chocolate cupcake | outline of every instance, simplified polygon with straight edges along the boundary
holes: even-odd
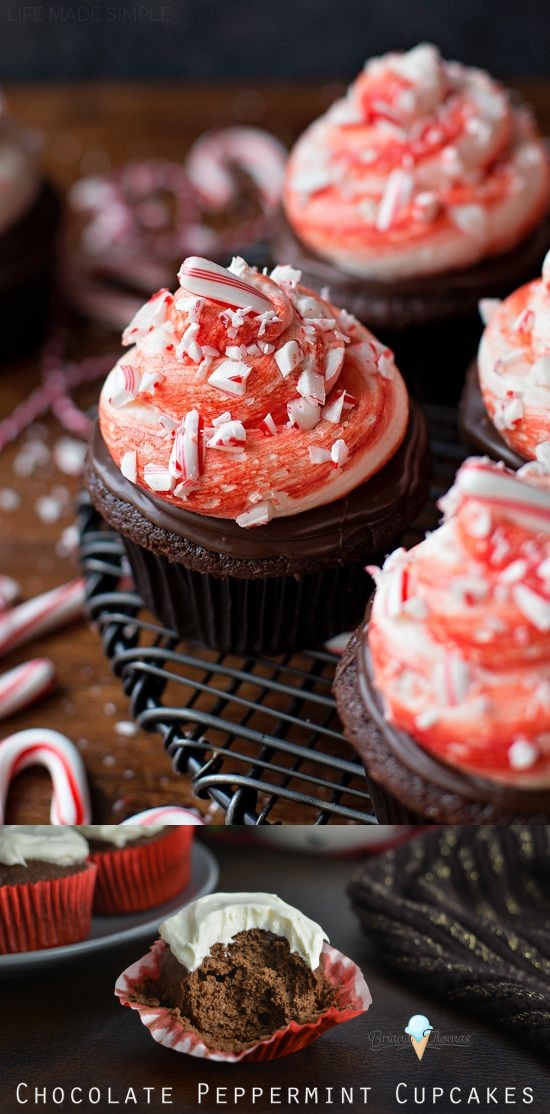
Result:
[[[65,826],[5,826],[0,829],[0,954],[31,951],[71,944],[87,937],[90,927],[96,866],[88,862],[88,845],[84,838],[75,831]]]
[[[181,265],[179,292],[158,291],[126,329],[122,341],[133,346],[109,374],[101,394],[98,423],[93,430],[87,468],[87,483],[93,502],[107,522],[122,534],[139,591],[149,609],[181,637],[196,637],[209,646],[222,651],[275,653],[319,643],[359,619],[369,590],[363,567],[373,554],[384,554],[415,516],[426,498],[429,478],[426,427],[421,413],[410,401],[391,352],[351,316],[300,285],[300,273],[289,266],[277,266],[270,276],[259,274],[237,258],[229,270],[193,257]]]
[[[98,870],[94,900],[94,911],[101,915],[128,914],[148,909],[166,902],[181,892],[189,881],[191,848],[194,832],[194,825],[146,824],[125,823],[121,825],[80,825],[78,830],[89,842],[90,858],[96,865]]]
[[[364,1012],[372,1000],[362,975],[352,963],[329,946],[321,927],[275,895],[263,893],[214,893],[189,905],[160,925],[161,940],[153,947],[151,955],[120,976],[115,991],[124,1004],[138,1011],[156,1039],[188,1054],[229,1062],[244,1059],[271,1059],[294,1052],[316,1039],[324,1030]]]
[[[527,464],[517,475],[485,459],[471,458],[458,472],[455,485],[443,502],[446,516],[441,527],[408,553],[400,549],[389,558],[380,574],[370,613],[353,638],[336,673],[335,694],[346,733],[363,760],[379,822],[498,823],[547,823],[550,819],[550,477],[539,463]]]
[[[285,221],[275,249],[302,269],[305,282],[316,288],[328,286],[332,298],[345,305],[395,349],[399,364],[416,387],[441,395],[448,391],[450,365],[461,373],[472,354],[480,331],[475,308],[481,296],[501,296],[536,274],[549,243],[550,163],[545,147],[527,111],[505,89],[483,71],[444,61],[434,46],[423,44],[406,53],[393,53],[369,61],[347,93],[305,131],[290,154],[284,195]]]
[[[35,139],[20,129],[7,112],[4,104],[0,102],[0,304],[2,315],[2,329],[0,335],[0,361],[24,354],[41,340],[45,331],[50,304],[55,260],[55,245],[61,210],[59,198],[50,183],[45,181],[38,162]]]
[[[516,469],[530,460],[537,460],[550,470],[550,252],[543,263],[542,277],[520,288],[502,302],[486,299],[479,307],[486,325],[476,361],[469,370],[459,410],[459,423],[464,437],[478,449]]]

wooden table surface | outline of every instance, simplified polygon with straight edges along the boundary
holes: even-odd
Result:
[[[345,890],[356,861],[349,858],[314,857],[258,846],[226,843],[228,832],[207,833],[221,868],[219,890],[273,891],[322,924],[334,945],[360,964],[374,1001],[367,1014],[335,1028],[299,1054],[269,1063],[231,1066],[196,1060],[155,1044],[135,1012],[121,1007],[112,993],[117,976],[147,951],[148,941],[130,943],[40,974],[38,970],[2,983],[2,1070],[0,1074],[0,1107],[3,1114],[42,1109],[74,1109],[69,1102],[55,1108],[50,1096],[54,1087],[83,1089],[83,1104],[73,1107],[81,1112],[135,1109],[158,1112],[230,1109],[266,1114],[270,1110],[269,1087],[283,1087],[276,1110],[304,1109],[303,1088],[317,1086],[321,1097],[316,1110],[363,1110],[359,1087],[371,1087],[365,1109],[376,1114],[394,1114],[399,1110],[427,1110],[448,1114],[453,1110],[487,1109],[486,1087],[495,1088],[499,1109],[504,1109],[504,1087],[516,1087],[505,1109],[525,1109],[535,1114],[548,1114],[550,1091],[550,1071],[546,1063],[508,1033],[479,1020],[474,1012],[454,1009],[429,992],[412,988],[380,964],[349,905]],[[418,1062],[410,1046],[373,1048],[370,1035],[377,1031],[387,1037],[402,1035],[410,1016],[423,1013],[443,1039],[452,1035],[470,1038],[466,1044],[428,1044],[423,1060]],[[301,1105],[286,1105],[285,1097],[287,1086],[300,1087]],[[354,1106],[340,1103],[340,1087],[355,1088]],[[462,1087],[462,1105],[452,1106],[447,1094],[450,1087]],[[100,1087],[103,1098],[99,1105],[90,1104],[85,1097],[91,1087]],[[230,1087],[225,1105],[215,1105],[215,1087]],[[29,1086],[19,1093],[30,1100],[26,1106],[17,1105],[14,1093],[19,1082]],[[408,1105],[398,1105],[394,1091],[400,1081],[408,1086],[399,1096],[408,1098]],[[33,1101],[34,1088],[47,1089],[48,1105]],[[523,1086],[533,1088],[533,1102],[523,1107],[521,1098]],[[134,1087],[139,1104],[123,1105],[128,1088]],[[172,1106],[160,1102],[161,1088],[172,1088]],[[246,1095],[237,1106],[233,1101],[233,1087],[245,1087]],[[481,1104],[465,1105],[472,1088],[477,1087]],[[209,1084],[210,1091],[198,1106],[198,1083]],[[445,1097],[433,1103],[432,1086],[445,1088]],[[252,1105],[251,1087],[265,1089]],[[331,1105],[327,1105],[327,1087],[335,1087]],[[145,1087],[155,1088],[146,1104]],[[421,1088],[426,1087],[426,1102],[421,1102]],[[417,1103],[413,1104],[414,1087],[419,1088]],[[113,1105],[106,1104],[109,1086]]]
[[[80,175],[99,172],[122,160],[155,156],[181,159],[194,137],[210,127],[239,122],[269,128],[288,144],[334,97],[342,86],[227,85],[196,87],[172,83],[163,85],[100,84],[13,87],[6,90],[11,109],[21,121],[41,131],[45,137],[44,162],[51,177],[64,189]],[[61,681],[54,695],[3,723],[0,738],[26,727],[54,728],[66,733],[78,746],[87,765],[96,822],[118,822],[139,810],[159,804],[196,805],[204,812],[209,805],[194,801],[187,776],[174,774],[157,736],[130,732],[128,702],[104,660],[97,636],[83,623],[10,654],[1,664],[6,669],[35,655],[53,658]],[[0,492],[15,493],[21,505],[3,513],[0,546],[0,572],[17,578],[25,599],[75,576],[74,563],[60,552],[60,534],[74,521],[74,501],[80,482],[59,472],[52,453],[62,432],[50,419],[42,425],[49,459],[30,476],[19,475],[21,441],[0,455]],[[10,791],[6,817],[8,823],[48,822],[51,784],[45,771],[35,769],[19,775]],[[0,415],[8,415],[39,381],[38,356],[0,370]],[[76,355],[117,352],[120,338],[79,322],[69,338],[69,352]],[[535,106],[544,130],[550,131],[550,87],[531,84],[523,92]],[[36,500],[53,492],[67,502],[57,522],[46,524],[37,516]],[[290,807],[284,816],[288,823],[308,819],[299,809]],[[212,820],[223,823],[223,813],[219,809],[211,813]]]

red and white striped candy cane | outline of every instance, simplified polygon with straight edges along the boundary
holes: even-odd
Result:
[[[237,126],[209,132],[198,138],[189,151],[185,164],[187,174],[203,205],[213,210],[219,210],[229,205],[239,193],[239,184],[233,168],[240,168],[245,171],[256,187],[263,210],[268,213],[278,206],[281,196],[287,153],[283,145],[272,135],[260,129],[241,126]]]
[[[78,579],[56,588],[21,604],[0,616],[0,656],[4,655],[24,643],[52,632],[83,616],[85,596],[83,579]]]
[[[182,263],[178,276],[180,284],[184,289],[197,296],[203,297],[231,307],[250,307],[260,313],[274,308],[271,302],[266,296],[261,295],[257,289],[238,275],[202,257],[190,256]]]
[[[13,734],[0,742],[0,824],[4,823],[5,805],[10,785],[15,776],[24,769],[34,765],[44,766],[50,773],[53,789],[50,816],[50,823],[65,825],[88,823],[91,819],[91,813],[85,768],[78,750],[71,741],[57,731],[46,729],[29,729]]]
[[[56,672],[53,663],[47,659],[33,659],[5,673],[0,676],[0,719],[5,719],[26,707],[51,691],[55,684]]]
[[[129,825],[152,826],[157,824],[188,825],[202,825],[204,822],[198,814],[192,811],[176,806],[159,806],[159,807],[148,809],[140,812],[124,820],[121,825]]]

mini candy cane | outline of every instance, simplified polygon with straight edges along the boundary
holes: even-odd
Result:
[[[0,719],[5,719],[31,704],[54,688],[56,672],[53,663],[47,659],[33,659],[0,676]]]
[[[259,293],[256,288],[236,274],[202,257],[190,256],[183,262],[178,275],[180,285],[186,290],[195,295],[207,298],[228,306],[244,308],[250,306],[259,313],[273,309],[272,301]]]
[[[121,825],[136,825],[151,826],[159,823],[175,825],[201,825],[204,823],[201,817],[189,810],[175,806],[159,806],[159,807],[148,809],[140,812],[124,820]]]
[[[218,131],[211,131],[198,138],[190,150],[185,163],[185,168],[189,179],[203,204],[213,210],[219,210],[229,205],[238,194],[239,184],[231,168],[240,168],[246,172],[256,187],[264,211],[270,211],[278,205],[281,196],[286,158],[286,149],[276,138],[263,130],[247,127],[229,127]]]
[[[57,731],[45,729],[29,729],[13,734],[0,742],[0,825],[4,822],[5,804],[11,782],[20,771],[33,765],[43,765],[50,773],[53,789],[50,817],[51,824],[71,825],[91,822],[91,814],[88,789],[84,765],[78,751],[72,742]]]
[[[23,603],[0,616],[0,657],[23,643],[56,630],[83,616],[85,596],[83,579],[78,579],[61,586]]]
[[[0,575],[0,614],[8,609],[20,597],[20,588],[16,581],[7,576]]]

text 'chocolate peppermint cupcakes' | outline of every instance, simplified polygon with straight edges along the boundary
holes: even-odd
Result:
[[[392,53],[370,60],[345,95],[305,131],[292,150],[287,169],[284,198],[286,221],[276,248],[302,268],[304,280],[313,287],[328,286],[332,295],[393,345],[404,373],[421,382],[430,362],[439,365],[440,384],[448,384],[449,362],[460,368],[457,356],[472,353],[479,330],[475,307],[482,296],[501,296],[536,274],[549,243],[550,166],[544,145],[528,112],[500,84],[483,71],[444,60],[434,46],[425,43],[406,53]],[[431,347],[426,346],[425,325],[430,325]],[[449,322],[455,317],[461,323],[451,332]]]
[[[0,309],[2,320],[0,335],[0,360],[22,355],[41,340],[47,323],[56,254],[55,247],[61,212],[60,201],[52,186],[45,179],[39,164],[36,136],[19,127],[10,115],[0,94]]]
[[[190,258],[181,266],[179,291],[160,290],[140,311],[122,337],[130,348],[109,375],[101,393],[98,423],[92,435],[86,478],[92,500],[107,522],[122,534],[138,588],[147,606],[182,637],[197,637],[208,646],[224,651],[275,652],[317,644],[359,620],[369,588],[363,567],[373,554],[384,554],[418,512],[427,494],[429,467],[425,422],[419,410],[411,404],[391,352],[350,315],[300,285],[300,272],[287,265],[261,276],[238,258],[227,271],[206,260]]]
[[[539,462],[526,465],[516,474],[486,459],[470,458],[459,471],[454,486],[443,501],[444,524],[410,552],[397,550],[380,571],[370,614],[351,640],[337,673],[334,691],[346,732],[364,762],[380,822],[428,821],[450,823],[548,822],[550,818],[550,475]]]
[[[476,361],[470,367],[460,405],[459,422],[465,438],[477,448],[513,468],[520,468],[527,460],[538,460],[550,471],[550,252],[543,263],[541,278],[523,286],[502,302],[488,299],[479,304],[486,325]]]
[[[88,859],[88,844],[80,834],[71,828],[59,826],[8,825],[0,828],[0,954],[11,954],[67,945],[85,939],[90,929],[93,893],[97,869]]]
[[[176,1051],[229,1064],[244,1060],[271,1060],[303,1049],[328,1029],[367,1011],[372,998],[361,972],[352,961],[330,946],[321,926],[275,895],[266,893],[215,893],[192,903],[160,924],[161,937],[148,954],[124,972],[118,980],[114,991],[124,1005],[136,1010],[156,1041]]]

